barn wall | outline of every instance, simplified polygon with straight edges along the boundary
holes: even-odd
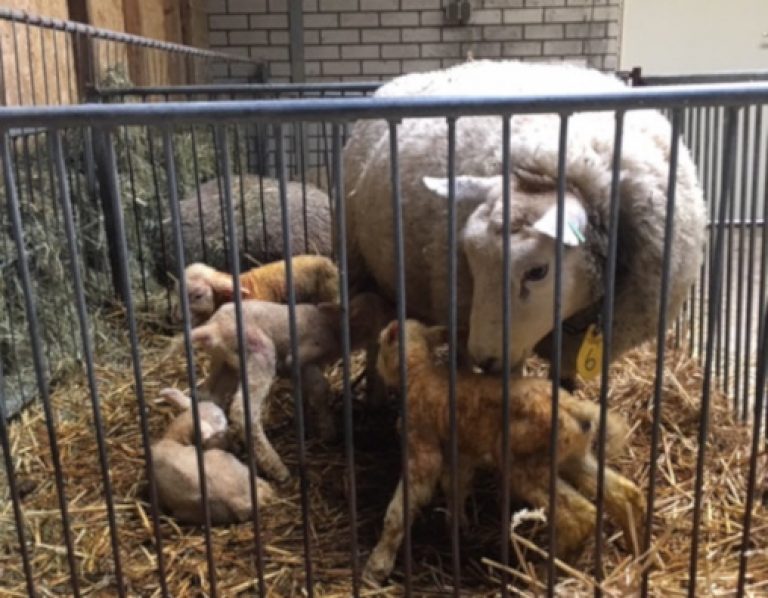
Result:
[[[609,70],[616,68],[617,60],[620,11],[620,0],[561,0],[473,0],[470,22],[467,26],[444,26],[442,9],[446,0],[304,0],[304,35],[307,79],[319,81],[385,79],[399,74],[448,66],[464,60],[470,51],[475,58],[519,58],[527,60],[567,59]],[[287,80],[290,74],[287,0],[207,0],[210,47],[267,59],[273,80]],[[247,75],[237,69],[227,72],[223,66],[218,76],[237,78]]]

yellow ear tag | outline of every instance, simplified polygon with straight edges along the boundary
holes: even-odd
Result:
[[[603,337],[596,324],[592,324],[587,330],[580,347],[577,358],[577,372],[584,380],[589,380],[600,375],[602,366],[603,344]]]

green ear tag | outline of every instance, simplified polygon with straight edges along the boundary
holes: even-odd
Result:
[[[568,226],[571,231],[580,243],[581,244],[585,242],[585,238],[584,236],[577,226],[572,223],[574,222],[569,221]]]
[[[577,358],[577,372],[583,379],[588,380],[592,379],[599,375],[601,371],[603,348],[603,337],[596,324],[592,324],[587,330],[579,350]]]

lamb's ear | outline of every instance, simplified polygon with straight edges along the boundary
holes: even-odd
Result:
[[[234,294],[234,281],[232,275],[221,272],[217,272],[208,278],[208,281],[214,293],[225,300],[233,300]],[[241,285],[240,289],[242,298],[247,299],[251,294],[250,290],[246,289]]]
[[[398,341],[399,337],[399,320],[394,320],[387,326],[386,333],[387,342],[394,343]]]
[[[563,238],[563,244],[570,246],[578,246],[584,243],[585,239],[587,224],[587,214],[582,204],[577,200],[570,197],[565,197],[565,208]],[[555,202],[532,226],[534,229],[554,239],[557,237],[557,206]]]
[[[455,198],[457,202],[463,202],[480,203],[486,200],[488,193],[498,181],[498,177],[455,176],[456,192]],[[448,200],[449,194],[449,179],[424,176],[422,180],[425,186],[431,191],[440,197]]]

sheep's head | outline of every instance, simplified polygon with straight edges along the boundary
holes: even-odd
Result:
[[[222,303],[233,300],[234,290],[233,276],[201,263],[192,263],[185,270],[185,282],[189,309],[192,325],[198,325],[206,322]],[[241,289],[241,294],[244,298],[249,296],[247,289]],[[179,311],[176,315],[177,321],[181,319]]]
[[[431,362],[434,349],[440,344],[447,341],[446,328],[442,326],[428,327],[415,320],[405,320],[404,333],[406,356],[406,362],[411,365]],[[379,336],[379,351],[377,361],[377,370],[387,386],[394,387],[400,384],[399,325],[398,320],[392,320],[381,332]]]
[[[228,421],[222,409],[212,401],[198,401],[198,411],[200,418],[200,429],[202,445],[204,449],[220,447],[226,445],[226,433],[228,426]],[[165,388],[159,392],[161,398],[180,408],[181,412],[169,427],[166,436],[170,435],[182,444],[189,445],[194,444],[194,430],[193,413],[191,407],[191,399],[176,388]]]
[[[519,369],[536,344],[552,330],[554,323],[554,304],[557,198],[555,189],[524,187],[516,182],[511,190],[509,247],[510,251],[510,317],[509,344],[510,364],[513,370]],[[461,232],[461,245],[468,261],[473,283],[468,349],[473,360],[485,370],[498,371],[502,364],[503,213],[502,176],[482,177],[456,176],[456,201],[476,205]],[[587,216],[581,201],[572,193],[566,192],[563,242],[562,317],[566,318],[593,302],[594,271],[588,250],[584,243],[587,232]],[[448,198],[448,180],[425,177],[423,182],[433,193]]]

